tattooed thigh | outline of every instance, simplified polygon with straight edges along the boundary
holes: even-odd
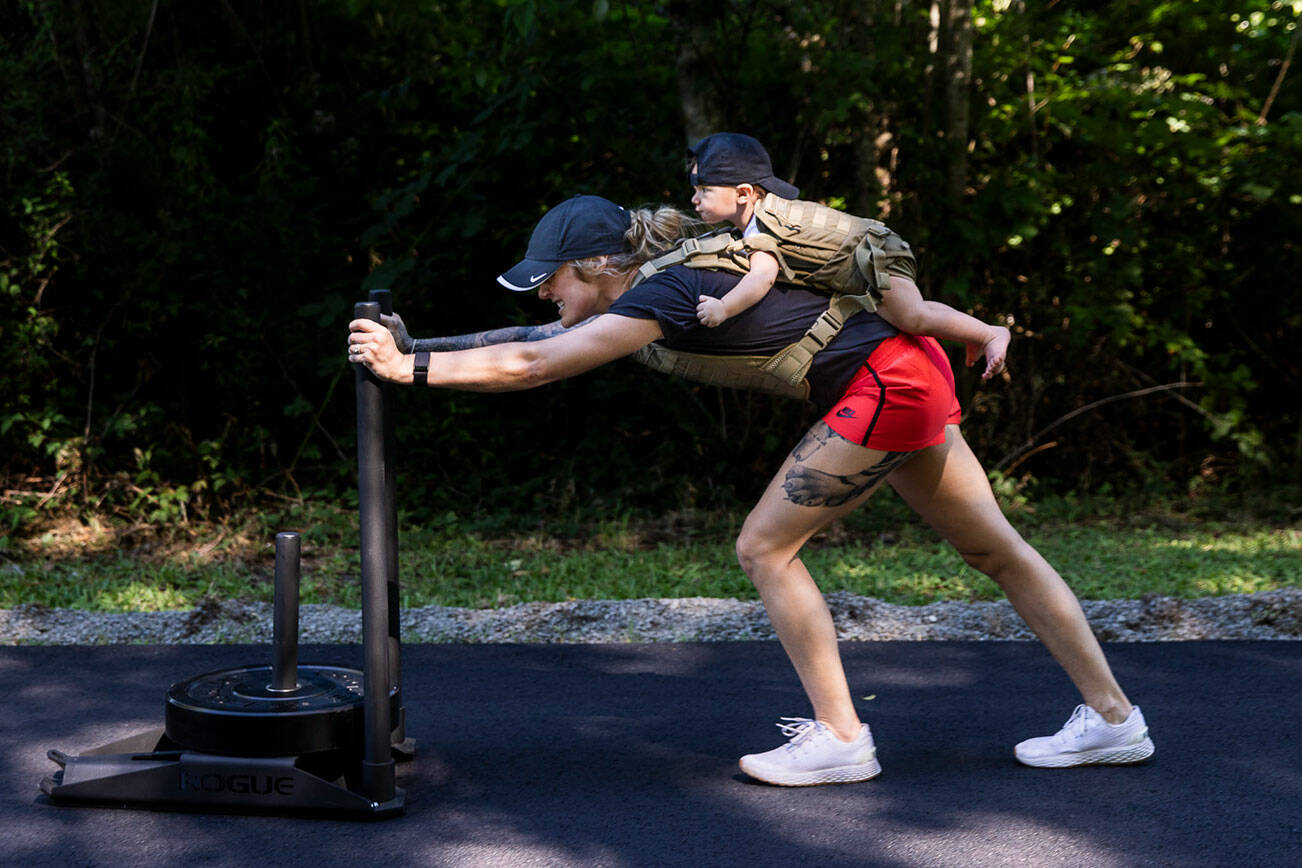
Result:
[[[850,442],[833,430],[825,421],[819,420],[806,434],[792,451],[793,458],[798,462],[805,462],[835,439]]]
[[[800,454],[801,448],[809,442],[814,431],[793,452],[797,462],[788,472],[782,485],[787,500],[797,505],[815,507],[837,507],[851,502],[868,492],[888,474],[899,466],[915,453],[911,451],[885,453],[877,463],[861,471],[848,474],[838,474],[820,470],[807,466],[804,462],[817,448],[804,455]]]

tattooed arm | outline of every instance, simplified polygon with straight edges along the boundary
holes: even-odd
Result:
[[[404,323],[398,314],[382,316],[381,321],[391,332],[398,347],[405,354],[419,351],[432,352],[441,352],[466,349],[511,342],[544,340],[569,330],[562,326],[559,320],[549,324],[534,326],[514,326],[455,336],[428,338],[412,338],[407,331]],[[591,321],[593,317],[572,327],[577,328]]]
[[[429,368],[423,379],[425,386],[473,391],[512,391],[528,389],[581,374],[607,362],[622,358],[663,336],[658,322],[606,313],[595,317],[582,328],[571,327],[546,340],[509,342],[431,353]],[[364,317],[349,322],[349,361],[364,365],[382,380],[404,384],[415,383],[415,355],[399,351],[387,326]]]

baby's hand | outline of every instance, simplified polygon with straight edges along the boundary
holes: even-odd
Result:
[[[700,322],[709,327],[713,328],[724,322],[728,317],[722,301],[717,298],[702,295],[698,297],[697,315]]]
[[[1002,326],[991,326],[995,334],[982,346],[967,344],[966,363],[969,367],[979,358],[984,355],[986,359],[986,367],[981,379],[986,381],[1005,370],[1007,348],[1010,342],[1011,334],[1007,328]]]

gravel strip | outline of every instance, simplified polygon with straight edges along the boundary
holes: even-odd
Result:
[[[766,640],[776,638],[760,603],[733,599],[683,598],[521,604],[499,609],[474,609],[432,606],[403,610],[401,620],[403,641],[415,643],[602,643]],[[26,605],[0,611],[0,645],[74,645],[267,643],[272,641],[272,611],[267,603],[221,602],[186,611],[108,614]],[[1130,642],[1224,639],[1255,640],[1302,640],[1302,588],[1286,588],[1249,595],[1234,595],[1187,600],[1153,595],[1137,600],[1083,601],[1082,606],[1099,640]],[[923,606],[903,606],[842,592],[826,594],[841,639],[857,641],[1022,640],[1034,638],[1007,601],[967,603],[939,602]],[[308,604],[300,606],[300,641],[304,643],[355,643],[361,641],[361,620],[358,610]]]

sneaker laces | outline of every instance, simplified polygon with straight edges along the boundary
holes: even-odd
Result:
[[[1061,738],[1071,737],[1080,738],[1091,723],[1089,706],[1080,703],[1057,735]]]
[[[817,721],[806,718],[782,717],[779,722],[775,724],[789,740],[787,748],[792,749],[802,745],[815,735],[821,726]]]

